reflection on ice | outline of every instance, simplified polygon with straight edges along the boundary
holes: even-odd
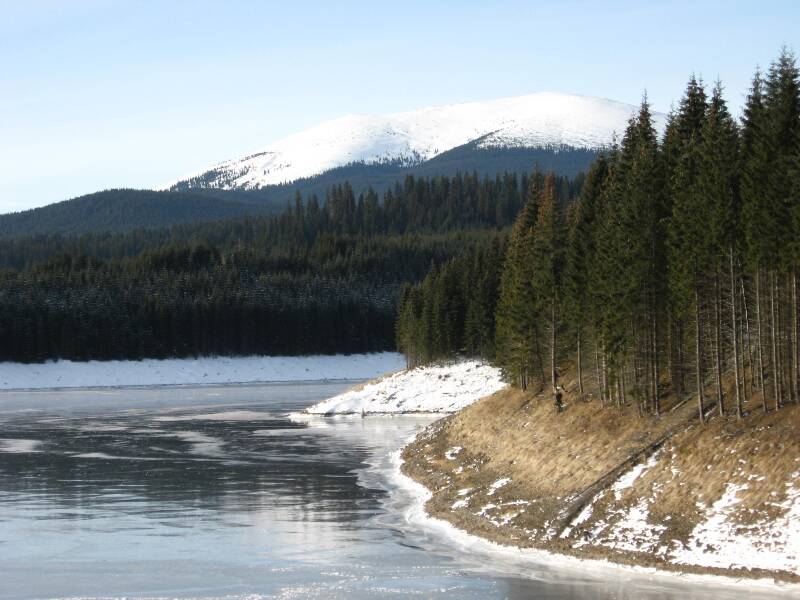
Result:
[[[8,404],[0,397],[0,600],[51,597],[311,598],[328,599],[392,598],[399,596],[464,599],[524,598],[582,600],[592,598],[653,599],[692,598],[696,600],[736,597],[730,590],[691,588],[638,575],[603,572],[591,573],[554,564],[517,561],[452,538],[419,518],[419,497],[397,485],[394,455],[401,444],[435,416],[304,417],[300,422],[288,419],[286,414],[341,391],[346,385],[307,385],[217,388],[213,406],[207,403],[209,390],[169,389],[117,391],[105,400],[90,394],[75,394],[74,404],[55,397],[51,408],[35,414],[25,409],[26,397],[17,394]],[[40,393],[35,401],[47,405]]]
[[[167,422],[200,421],[244,421],[248,422],[269,420],[273,420],[275,415],[271,413],[241,410],[236,411],[228,411],[216,413],[196,414],[191,414],[172,416],[160,416],[152,418],[154,421]]]
[[[221,439],[206,435],[202,433],[194,431],[181,431],[171,434],[162,434],[165,435],[171,435],[183,441],[191,444],[191,453],[206,456],[222,456],[223,441]]]
[[[0,441],[0,452],[13,453],[33,453],[40,452],[39,448],[42,442],[40,440],[24,439],[4,439]]]

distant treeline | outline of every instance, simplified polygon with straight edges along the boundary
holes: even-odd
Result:
[[[742,415],[744,400],[756,396],[764,410],[800,400],[800,309],[797,280],[800,263],[800,78],[794,57],[785,50],[765,75],[756,72],[740,124],[730,114],[718,82],[708,97],[704,84],[691,77],[678,109],[670,114],[663,140],[657,138],[646,99],[629,124],[620,145],[597,160],[587,175],[579,197],[563,206],[555,176],[536,174],[529,180],[530,193],[513,227],[505,253],[494,313],[495,335],[478,343],[469,310],[496,282],[485,272],[493,254],[457,258],[432,270],[422,283],[405,293],[398,320],[398,343],[412,363],[458,354],[478,354],[496,360],[511,381],[522,388],[541,384],[559,393],[559,371],[567,361],[577,367],[580,395],[586,395],[590,380],[592,394],[623,405],[633,400],[642,413],[659,414],[662,396],[672,391],[680,399],[690,392],[698,398],[700,419],[710,407]],[[726,376],[733,382],[725,393]],[[491,336],[490,325],[481,330]]]
[[[490,179],[469,175],[424,179],[409,177],[381,197],[370,191],[356,196],[348,183],[331,187],[322,203],[316,196],[295,198],[280,216],[250,218],[124,233],[36,236],[0,242],[0,361],[38,361],[55,358],[100,359],[232,354],[298,354],[375,351],[394,348],[397,301],[405,284],[420,281],[431,267],[490,243],[512,224],[525,199],[529,176],[510,174]],[[579,189],[582,177],[573,181],[559,180],[565,199]]]

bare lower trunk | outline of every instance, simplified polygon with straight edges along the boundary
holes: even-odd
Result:
[[[677,325],[677,370],[678,380],[677,389],[678,397],[680,398],[684,395],[686,388],[685,380],[684,357],[684,338],[683,321],[681,320]]]
[[[654,411],[656,416],[660,416],[659,383],[658,336],[658,329],[656,316],[654,310],[652,317],[652,367],[653,389],[653,399]]]
[[[676,379],[674,366],[675,362],[673,354],[674,342],[674,325],[671,316],[668,316],[666,331],[667,338],[666,341],[666,359],[667,361],[666,370],[669,376],[670,384],[673,390],[677,392],[675,385],[675,379]]]
[[[582,334],[581,329],[579,326],[577,337],[577,360],[578,372],[579,394],[581,400],[584,400],[583,370],[582,357]]]
[[[785,282],[785,290],[783,295],[779,296],[778,313],[779,331],[786,331],[786,334],[781,336],[783,340],[781,347],[781,354],[782,376],[784,383],[785,395],[785,402],[792,403],[795,401],[796,392],[794,376],[793,339],[791,315],[787,313],[786,308],[787,298],[791,306],[791,276],[787,274]]]
[[[754,392],[754,381],[756,374],[756,369],[752,346],[752,339],[749,322],[749,314],[743,278],[740,278],[740,282],[743,317],[743,323],[744,327],[742,332],[743,344],[746,336],[746,342],[748,362],[750,369],[750,377],[748,381],[745,370],[744,374],[745,385],[746,387],[749,380],[749,385],[747,397],[752,397]],[[741,354],[744,356],[744,347]]]
[[[701,323],[699,297],[697,289],[695,289],[695,323],[696,327],[695,350],[696,383],[697,389],[698,405],[699,415],[701,423],[705,423],[703,388],[703,380],[701,360]]]
[[[536,367],[539,372],[540,381],[543,387],[546,383],[544,362],[542,354],[542,346],[539,333],[539,326],[535,327],[533,332],[536,357]]]
[[[764,354],[763,331],[761,312],[761,295],[760,291],[761,277],[760,268],[758,268],[756,274],[755,286],[756,296],[756,314],[758,341],[757,353],[758,355],[758,362],[759,380],[762,398],[762,407],[765,414],[768,410],[765,382]]]
[[[620,387],[620,402],[623,406],[627,404],[624,369],[621,369],[619,377]]]
[[[554,402],[558,404],[559,395],[558,392],[558,376],[556,370],[556,299],[554,295],[551,304],[551,310],[550,353],[550,362],[551,378]]]
[[[601,398],[601,403],[605,404],[605,399],[602,380],[601,371],[600,354],[598,346],[597,333],[595,330],[594,341],[595,367],[596,386],[600,394]]]
[[[608,366],[604,339],[603,339],[601,352],[602,360],[602,370],[603,382],[602,380],[604,402],[606,401],[611,402],[611,393],[609,387]]]
[[[793,358],[792,363],[793,382],[795,390],[794,403],[800,402],[800,331],[798,329],[798,306],[797,283],[797,276],[796,272],[793,268],[791,278],[791,308],[792,330],[793,342],[792,346]]]
[[[633,342],[631,357],[632,358],[633,386],[634,398],[637,403],[639,414],[642,411],[641,406],[645,393],[642,389],[641,378],[641,356],[642,354],[640,346],[641,341],[634,323],[632,321],[631,326],[631,338]]]
[[[737,313],[736,290],[736,283],[734,271],[734,254],[732,245],[729,249],[729,269],[730,285],[731,307],[731,321],[733,329],[732,339],[733,343],[734,370],[735,376],[735,394],[737,419],[743,418],[742,394],[741,373],[739,358],[739,343],[738,334],[739,330]]]
[[[724,401],[722,387],[721,330],[720,290],[718,268],[715,273],[714,279],[714,350],[715,372],[715,379],[717,399],[717,404],[720,416],[724,416]]]
[[[772,361],[771,370],[771,374],[773,381],[773,387],[775,398],[776,408],[782,407],[782,391],[780,383],[780,367],[778,359],[778,353],[776,335],[776,316],[775,293],[775,281],[774,272],[770,272],[769,277],[770,331],[771,361]]]

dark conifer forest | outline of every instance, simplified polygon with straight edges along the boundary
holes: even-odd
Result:
[[[794,56],[785,50],[765,73],[755,72],[740,122],[730,114],[720,81],[708,86],[692,76],[678,106],[671,112],[663,138],[658,139],[646,97],[618,145],[597,160],[582,181],[580,193],[566,199],[554,174],[533,173],[500,260],[497,244],[467,252],[433,268],[422,283],[404,291],[397,327],[398,345],[413,364],[457,354],[480,355],[496,362],[516,386],[559,390],[559,371],[568,365],[575,367],[581,396],[596,395],[605,403],[636,404],[641,414],[659,414],[664,393],[696,397],[701,421],[710,409],[742,416],[744,400],[757,393],[764,411],[800,400],[800,328],[797,278],[800,267],[800,77]],[[502,262],[499,276],[493,269]],[[494,320],[484,317],[492,309]]]
[[[183,224],[164,229],[78,235],[39,235],[0,241],[0,361],[40,361],[50,359],[109,359],[213,355],[347,353],[394,349],[397,302],[406,284],[419,282],[432,266],[442,265],[454,257],[492,247],[497,255],[505,234],[525,200],[528,174],[481,178],[474,174],[427,178],[408,177],[380,196],[371,190],[357,196],[348,184],[332,186],[324,198],[297,196],[279,216],[250,217],[202,224]],[[577,192],[583,177],[558,179],[565,199]]]

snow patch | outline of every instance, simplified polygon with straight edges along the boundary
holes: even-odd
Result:
[[[488,496],[494,495],[496,491],[505,486],[512,481],[510,478],[501,478],[491,484],[486,494]]]
[[[634,552],[652,553],[658,548],[661,533],[667,528],[661,525],[650,523],[648,519],[649,515],[649,502],[647,498],[641,498],[637,503],[624,512],[624,516],[615,524],[607,535],[602,541],[603,545],[619,550]]]
[[[454,412],[505,387],[499,369],[477,360],[471,360],[447,364],[425,366],[399,372],[372,383],[368,383],[360,389],[349,391],[314,405],[305,410],[306,414],[326,415],[408,413],[445,413]]]
[[[740,502],[738,493],[747,489],[748,484],[728,484],[723,495],[706,510],[705,520],[698,524],[692,532],[687,546],[676,549],[671,558],[674,563],[726,568],[757,568],[789,571],[800,575],[800,489],[794,486],[800,472],[795,472],[789,479],[785,501],[778,505],[785,511],[782,516],[772,521],[763,521],[747,524],[735,522],[736,505]]]
[[[647,461],[636,465],[619,478],[612,486],[616,500],[620,500],[624,491],[632,487],[640,476],[647,471],[655,467],[660,457],[661,451],[659,450],[649,457]]]
[[[455,460],[458,454],[463,448],[460,446],[456,446],[447,450],[444,455],[447,460]]]

